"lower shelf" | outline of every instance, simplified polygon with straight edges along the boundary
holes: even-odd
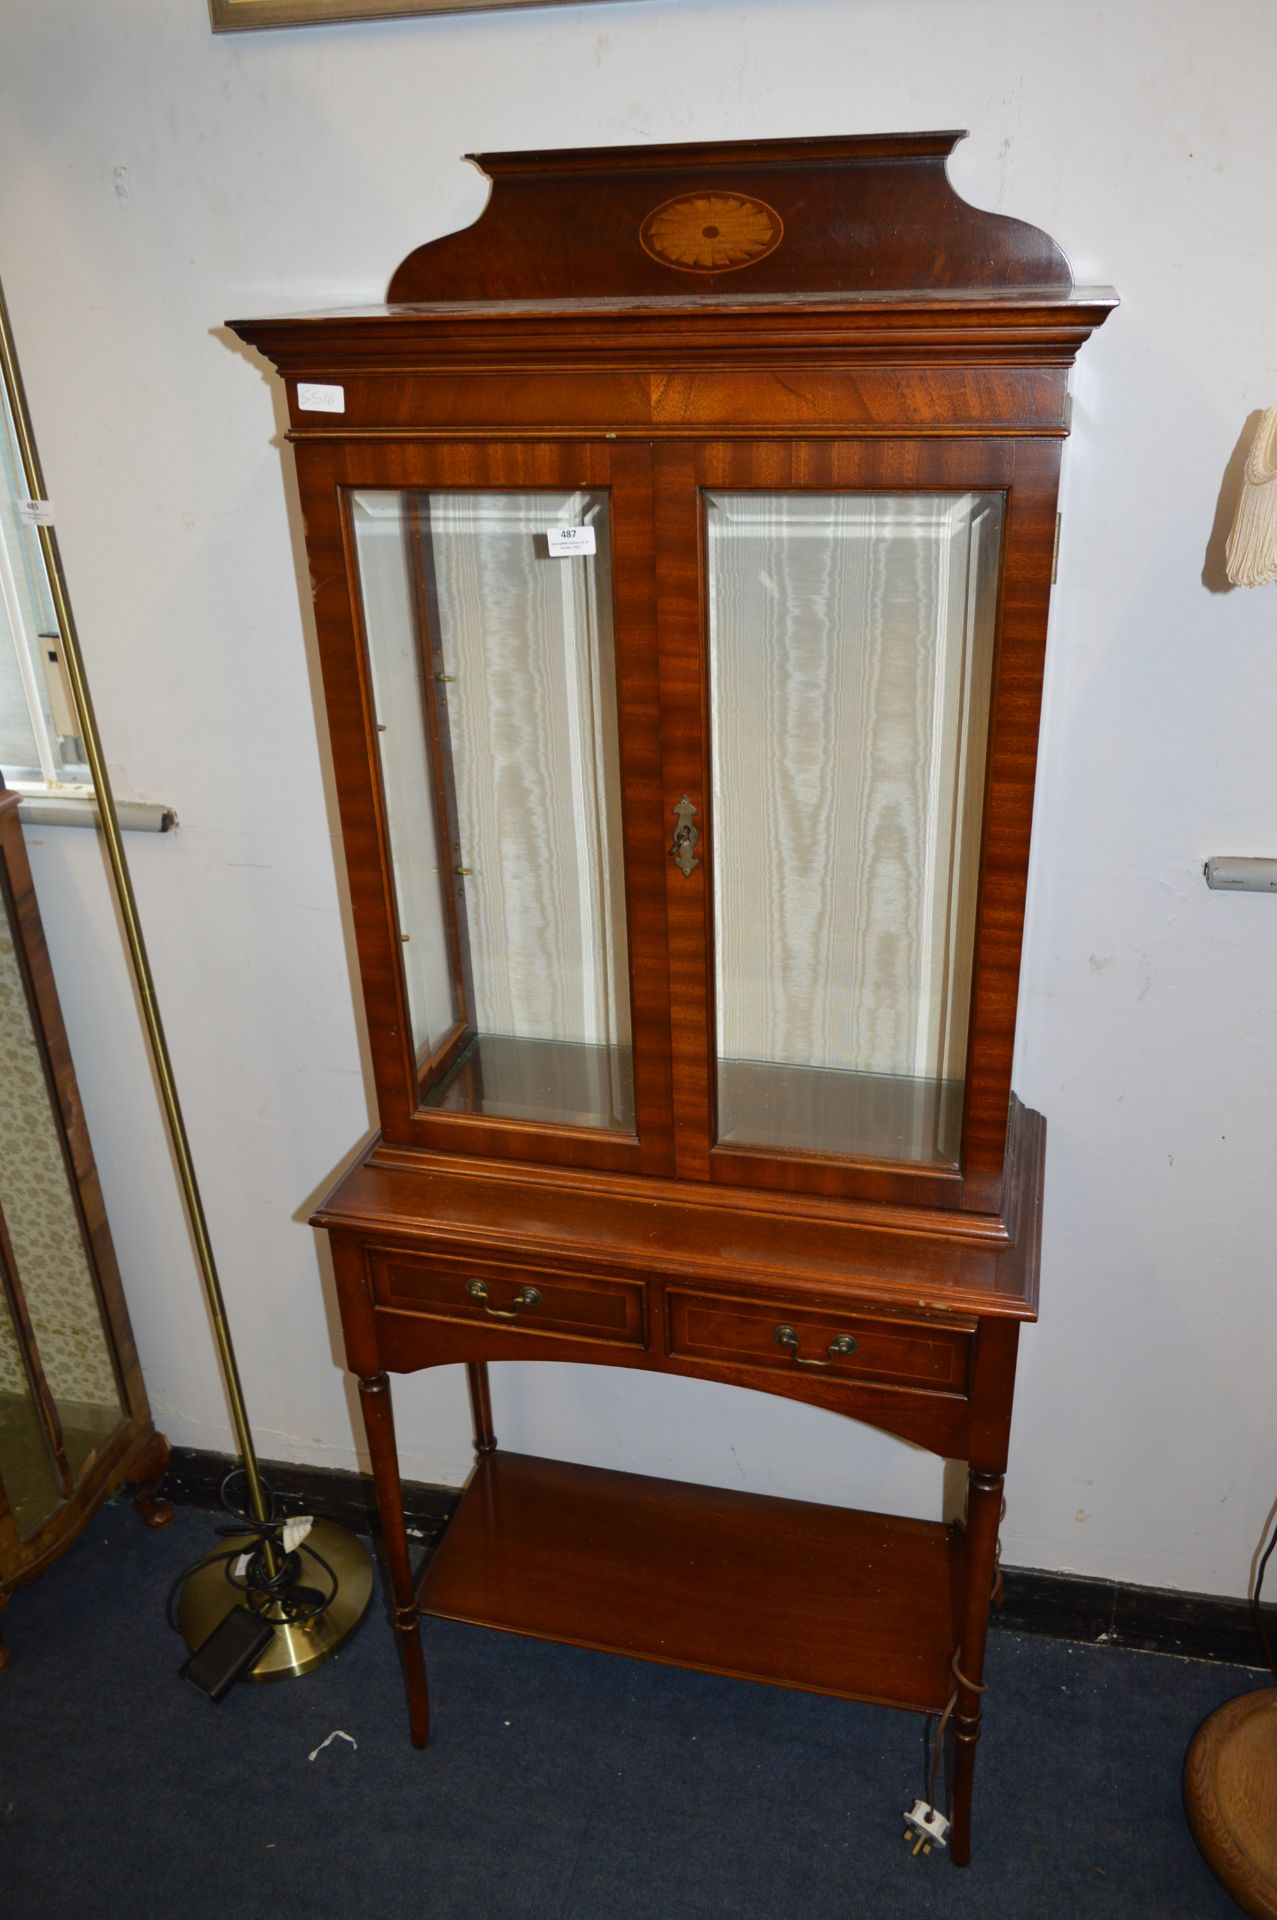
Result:
[[[501,1452],[482,1458],[421,1584],[421,1607],[429,1615],[668,1664],[920,1711],[941,1711],[949,1697],[961,1548],[956,1531],[942,1525],[673,1482]]]

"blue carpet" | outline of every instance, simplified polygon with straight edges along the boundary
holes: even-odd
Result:
[[[1180,1772],[1187,1741],[1208,1710],[1263,1678],[1247,1670],[1000,1633],[991,1640],[986,1730],[977,1768],[975,1863],[958,1872],[945,1857],[910,1858],[899,1813],[920,1791],[922,1721],[907,1716],[438,1623],[426,1623],[435,1718],[429,1752],[409,1748],[392,1634],[375,1610],[336,1661],[299,1682],[239,1687],[215,1707],[175,1677],[183,1648],[163,1623],[163,1597],[172,1575],[211,1543],[211,1516],[184,1509],[166,1534],[149,1535],[123,1503],[113,1503],[55,1568],[15,1596],[3,1621],[15,1658],[0,1684],[0,1912],[9,1920],[204,1920],[401,1920],[848,1920],[848,1916],[1110,1917],[1237,1916],[1197,1854],[1181,1813]],[[336,1727],[359,1742],[334,1741],[312,1761],[307,1756]]]

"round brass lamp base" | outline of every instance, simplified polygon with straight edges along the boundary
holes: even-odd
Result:
[[[1207,1864],[1244,1911],[1258,1920],[1277,1920],[1277,1687],[1246,1693],[1213,1712],[1194,1736],[1185,1764],[1184,1795],[1190,1826]]]
[[[264,1608],[265,1617],[278,1621],[273,1639],[248,1676],[258,1682],[300,1676],[331,1658],[359,1625],[369,1605],[373,1584],[372,1558],[354,1535],[331,1521],[316,1520],[301,1551],[301,1580],[309,1587],[326,1592],[329,1578],[304,1549],[311,1546],[332,1569],[338,1584],[336,1596],[322,1612],[306,1622],[285,1624],[277,1601]],[[220,1539],[208,1558],[186,1580],[177,1614],[182,1633],[190,1649],[198,1648],[231,1609],[245,1598],[240,1589],[232,1585],[226,1575],[233,1562],[222,1556],[234,1550],[250,1551],[257,1543],[254,1534]]]

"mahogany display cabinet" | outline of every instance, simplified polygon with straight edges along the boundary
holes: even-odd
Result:
[[[494,189],[480,220],[409,255],[379,308],[233,324],[285,377],[381,1131],[315,1216],[331,1236],[348,1362],[361,1383],[414,1743],[428,1737],[421,1614],[929,1713],[951,1709],[953,1858],[969,1858],[972,1777],[1020,1326],[1035,1316],[1045,1122],[1015,1102],[1011,1076],[1038,724],[1069,365],[1114,296],[1074,287],[1065,255],[1043,232],[964,204],[945,175],[955,133],[479,156]],[[965,1524],[957,1527],[704,1488],[501,1452],[494,1438],[488,1364],[543,1358],[724,1382],[840,1412],[970,1466]],[[418,1585],[405,1536],[388,1375],[451,1363],[468,1368],[478,1462],[454,1519]]]

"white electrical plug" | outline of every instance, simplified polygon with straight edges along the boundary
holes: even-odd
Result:
[[[905,1813],[904,1839],[908,1842],[913,1842],[912,1851],[915,1858],[920,1852],[929,1854],[934,1844],[943,1850],[946,1846],[950,1822],[935,1809],[919,1799],[914,1802],[912,1808]]]
[[[293,1554],[311,1532],[314,1523],[313,1516],[302,1515],[285,1521],[282,1530],[282,1543],[285,1554]]]

